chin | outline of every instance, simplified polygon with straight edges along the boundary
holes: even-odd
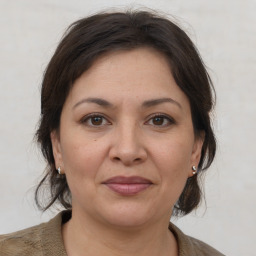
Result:
[[[111,218],[107,220],[110,225],[121,228],[138,228],[143,226],[147,224],[148,222],[147,218],[145,217],[138,218],[137,216],[121,216],[121,219],[120,216],[117,218]]]
[[[116,207],[110,207],[106,213],[101,213],[105,215],[103,216],[102,216],[108,224],[122,228],[134,228],[146,225],[151,219],[153,219],[152,211],[150,211],[144,207],[140,204],[140,207],[135,207],[131,205],[128,204],[128,205]]]

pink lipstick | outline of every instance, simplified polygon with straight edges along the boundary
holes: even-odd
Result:
[[[104,184],[110,189],[115,192],[122,195],[126,195],[126,196],[138,194],[140,192],[146,189],[153,184],[150,180],[137,176],[127,177],[121,176],[118,176],[111,178],[104,182],[102,183]]]

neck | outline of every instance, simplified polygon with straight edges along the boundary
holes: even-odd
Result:
[[[85,254],[89,256],[99,255],[110,256],[120,255],[125,256],[136,255],[145,256],[143,255],[152,256],[160,255],[165,256],[174,256],[178,255],[178,247],[175,238],[168,228],[168,223],[157,223],[145,225],[138,227],[129,228],[125,227],[121,228],[119,227],[107,226],[83,216],[77,215],[73,211],[72,217],[63,227],[62,231],[63,235],[64,243],[68,256],[80,256]]]

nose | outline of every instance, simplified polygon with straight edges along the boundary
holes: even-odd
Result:
[[[123,125],[116,128],[115,131],[114,138],[112,144],[112,146],[109,152],[109,156],[112,161],[119,162],[127,166],[132,166],[130,165],[138,164],[144,162],[147,158],[147,152],[143,142],[142,135],[139,130],[139,128],[134,125],[123,124]]]

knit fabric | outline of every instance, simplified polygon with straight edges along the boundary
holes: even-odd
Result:
[[[0,256],[68,256],[65,250],[61,232],[61,224],[67,221],[71,218],[71,211],[64,211],[59,213],[59,214],[48,222],[26,229],[13,233],[5,235],[0,235]],[[173,224],[170,222],[169,228],[175,236],[178,243],[179,251],[179,256],[224,256],[222,254],[203,242],[191,237],[187,236]]]

